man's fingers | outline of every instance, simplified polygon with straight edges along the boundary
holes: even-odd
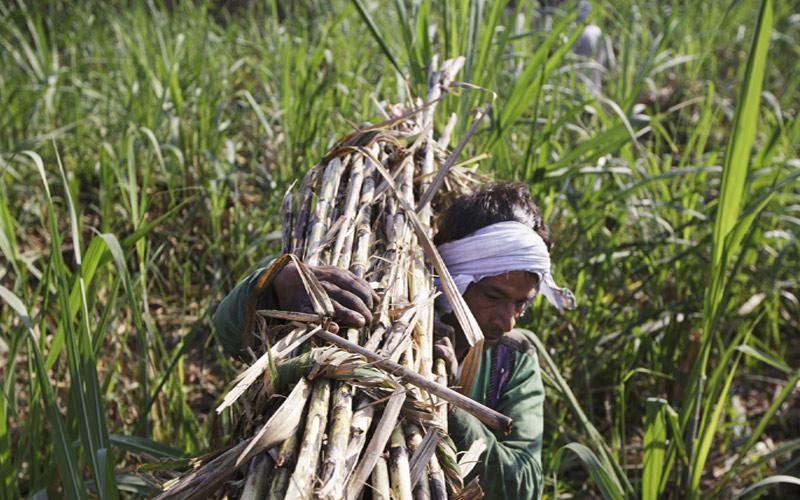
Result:
[[[447,338],[452,342],[455,338],[455,331],[453,327],[443,322],[436,316],[434,319],[434,334],[435,338]]]
[[[322,285],[328,293],[330,298],[336,301],[343,307],[351,310],[361,315],[367,322],[371,322],[372,318],[372,312],[360,297],[346,290],[342,289],[331,283],[323,282]]]
[[[345,307],[334,299],[332,301],[334,308],[334,318],[342,325],[359,328],[365,326],[367,322],[364,316],[353,310]]]
[[[327,266],[315,269],[315,273],[320,281],[333,283],[341,289],[348,291],[358,297],[367,307],[371,311],[376,303],[376,296],[366,281],[358,278],[350,272],[335,267]]]
[[[447,363],[448,369],[448,374],[454,377],[458,370],[458,363],[453,345],[449,338],[445,337],[437,339],[433,346],[434,358],[438,358],[442,359]]]

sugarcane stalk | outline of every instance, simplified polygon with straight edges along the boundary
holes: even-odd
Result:
[[[380,456],[377,461],[371,475],[371,489],[373,500],[391,500],[392,496],[391,490],[391,486],[387,462],[384,456]]]
[[[435,104],[441,93],[441,89],[438,80],[438,55],[434,54],[428,66],[428,73],[426,83],[426,97],[425,102],[426,106],[423,110],[421,116],[421,126],[426,130],[432,127],[435,110]]]
[[[369,262],[369,250],[372,239],[372,231],[371,227],[375,186],[375,172],[373,163],[370,157],[365,162],[365,177],[362,183],[362,187],[358,213],[354,231],[355,243],[350,270],[355,275],[363,278],[367,270]],[[376,144],[373,151],[377,149],[378,145]]]
[[[407,437],[407,442],[408,450],[411,455],[409,459],[409,476],[413,494],[414,500],[429,500],[431,496],[429,486],[425,472],[427,471],[427,464],[421,463],[427,460],[423,457],[418,460],[418,465],[413,458],[418,456],[418,451],[422,453],[427,453],[419,448],[423,441],[423,437],[419,427],[412,423],[407,423],[405,430]],[[431,455],[435,448],[435,441],[429,440],[432,444]],[[415,470],[416,467],[422,467],[422,472]]]
[[[302,192],[300,196],[293,234],[292,247],[292,253],[303,255],[305,248],[305,237],[308,219],[314,192],[319,181],[323,165],[319,163],[306,173],[303,182]]]
[[[336,157],[330,160],[324,171],[314,211],[314,216],[310,224],[306,241],[306,250],[304,258],[304,262],[309,265],[317,265],[321,259],[321,251],[320,244],[330,222],[330,217],[339,187],[339,181],[344,169],[349,161],[349,155],[344,158]]]
[[[427,377],[432,379],[433,325],[433,304],[424,307],[418,316],[418,327],[415,331],[417,344],[419,345],[419,372]],[[426,269],[424,261],[424,255],[416,241],[416,236],[412,234],[409,248],[413,249],[411,254],[410,299],[413,301],[430,294],[433,287],[431,276]],[[433,170],[433,148],[429,140],[426,146],[424,159],[422,165],[422,178],[420,182],[420,192],[424,192],[428,184],[427,177]],[[430,234],[431,210],[430,205],[426,205],[419,215],[420,221]]]
[[[413,497],[411,485],[408,456],[404,435],[401,426],[396,426],[392,433],[389,449],[389,457],[388,464],[392,495],[396,500],[411,500]]]
[[[413,498],[416,500],[431,500],[430,484],[427,477],[427,474],[423,474],[423,476],[416,486],[413,487],[412,492]],[[426,469],[427,472],[427,466]]]
[[[423,112],[422,124],[426,140],[423,146],[423,159],[420,165],[420,176],[418,191],[420,195],[426,192],[432,180],[432,175],[435,168],[435,156],[433,134],[433,125],[436,103],[441,94],[439,74],[437,70],[438,58],[432,58],[428,75],[426,101],[427,106]],[[432,378],[433,326],[433,304],[421,311],[419,318],[416,339],[419,346],[419,371],[425,376]],[[415,235],[410,248],[414,249],[411,258],[412,265],[411,282],[411,301],[427,293],[432,289],[430,274],[426,272],[424,261],[424,254],[416,243]],[[432,209],[428,203],[419,213],[419,219],[430,235]],[[408,205],[414,205],[414,200],[410,200]]]
[[[345,464],[346,455],[350,434],[350,428],[352,417],[352,389],[347,383],[337,383],[334,391],[332,417],[324,461],[320,478],[322,485],[315,493],[315,498],[337,499],[342,497],[344,493],[344,483],[346,471]]]
[[[360,493],[366,480],[370,475],[376,463],[380,457],[396,425],[399,414],[406,397],[405,393],[398,389],[393,393],[385,407],[380,420],[373,433],[362,458],[356,467],[348,481],[346,489],[346,499],[355,500]]]
[[[447,402],[440,398],[436,398],[436,409],[437,421],[444,431],[446,433],[448,429],[448,413]],[[437,383],[444,386],[448,386],[448,377],[446,365],[444,360],[440,358],[437,358],[434,365],[434,370]]]
[[[362,155],[356,154],[351,162],[350,175],[347,188],[347,192],[341,217],[343,221],[331,254],[331,263],[335,265],[341,265],[339,261],[345,248],[351,247],[353,234],[352,227],[355,222],[357,214],[357,205],[360,200],[361,188],[364,177],[364,160]],[[349,239],[350,245],[346,245]],[[348,267],[346,264],[340,267]],[[349,262],[349,257],[345,259]],[[347,251],[348,256],[351,252]]]
[[[273,470],[273,462],[268,453],[264,452],[254,458],[251,463],[240,498],[240,500],[261,500],[266,496],[268,487],[271,483]]]
[[[443,500],[447,498],[446,483],[445,476],[438,459],[434,453],[429,463],[429,486],[430,496],[432,500]]]
[[[314,387],[308,410],[303,438],[294,471],[289,482],[285,499],[310,499],[313,489],[323,436],[326,427],[330,397],[331,384],[329,379],[320,378],[314,381]]]
[[[300,444],[300,434],[296,433],[286,440],[281,446],[275,462],[276,471],[267,497],[272,500],[279,500],[284,498],[295,463]]]
[[[451,136],[456,124],[458,120],[458,116],[454,113],[452,113],[449,118],[444,128],[440,137],[438,138],[437,142],[438,148],[445,151],[450,143]]]
[[[372,422],[375,407],[370,402],[365,399],[359,404],[359,408],[355,411],[351,420],[350,433],[350,437],[345,458],[345,478],[348,479],[350,475],[355,468],[359,457],[363,449],[368,436],[367,434]]]

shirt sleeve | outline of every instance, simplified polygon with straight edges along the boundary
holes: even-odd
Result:
[[[543,485],[543,474],[541,462],[544,392],[537,356],[525,353],[515,352],[516,360],[514,371],[503,394],[498,402],[496,410],[513,419],[512,430],[508,436],[499,436],[470,414],[455,407],[449,416],[449,431],[458,449],[465,450],[477,439],[482,439],[487,447],[479,463],[467,478],[468,481],[477,474],[486,499],[537,499],[541,497]]]
[[[259,269],[252,273],[236,286],[222,301],[217,308],[212,319],[216,332],[216,336],[226,354],[237,357],[242,355],[242,338],[248,303],[257,280],[269,266]],[[265,295],[259,298],[258,309],[274,308],[269,305],[273,302],[271,296]]]

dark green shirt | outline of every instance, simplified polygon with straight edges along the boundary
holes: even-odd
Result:
[[[541,497],[543,486],[543,475],[541,461],[544,392],[538,360],[533,345],[526,337],[534,334],[526,330],[516,329],[506,335],[517,340],[513,348],[514,361],[511,375],[493,409],[513,419],[511,434],[507,436],[498,435],[469,413],[456,408],[450,413],[449,432],[459,450],[466,450],[476,439],[482,439],[487,447],[478,464],[466,479],[468,480],[477,475],[487,499],[537,499]],[[485,348],[470,396],[474,400],[486,405],[493,362],[493,348]]]
[[[449,432],[459,450],[467,450],[476,439],[482,439],[488,447],[467,479],[468,481],[477,474],[487,499],[537,499],[541,497],[543,484],[541,457],[544,393],[538,361],[533,344],[526,340],[534,333],[525,330],[515,330],[506,335],[509,339],[513,339],[514,361],[511,375],[500,396],[494,409],[513,419],[512,431],[508,436],[498,436],[475,417],[457,408],[450,413]],[[241,339],[247,305],[252,289],[263,268],[252,274],[239,284],[225,297],[216,310],[213,320],[218,338],[227,354],[241,355]],[[486,404],[493,358],[493,348],[488,348],[483,352],[477,375],[470,396],[476,401]]]

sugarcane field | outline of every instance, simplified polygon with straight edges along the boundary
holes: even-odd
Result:
[[[0,499],[377,499],[800,499],[800,5],[794,0],[505,0],[144,0],[0,0]]]

